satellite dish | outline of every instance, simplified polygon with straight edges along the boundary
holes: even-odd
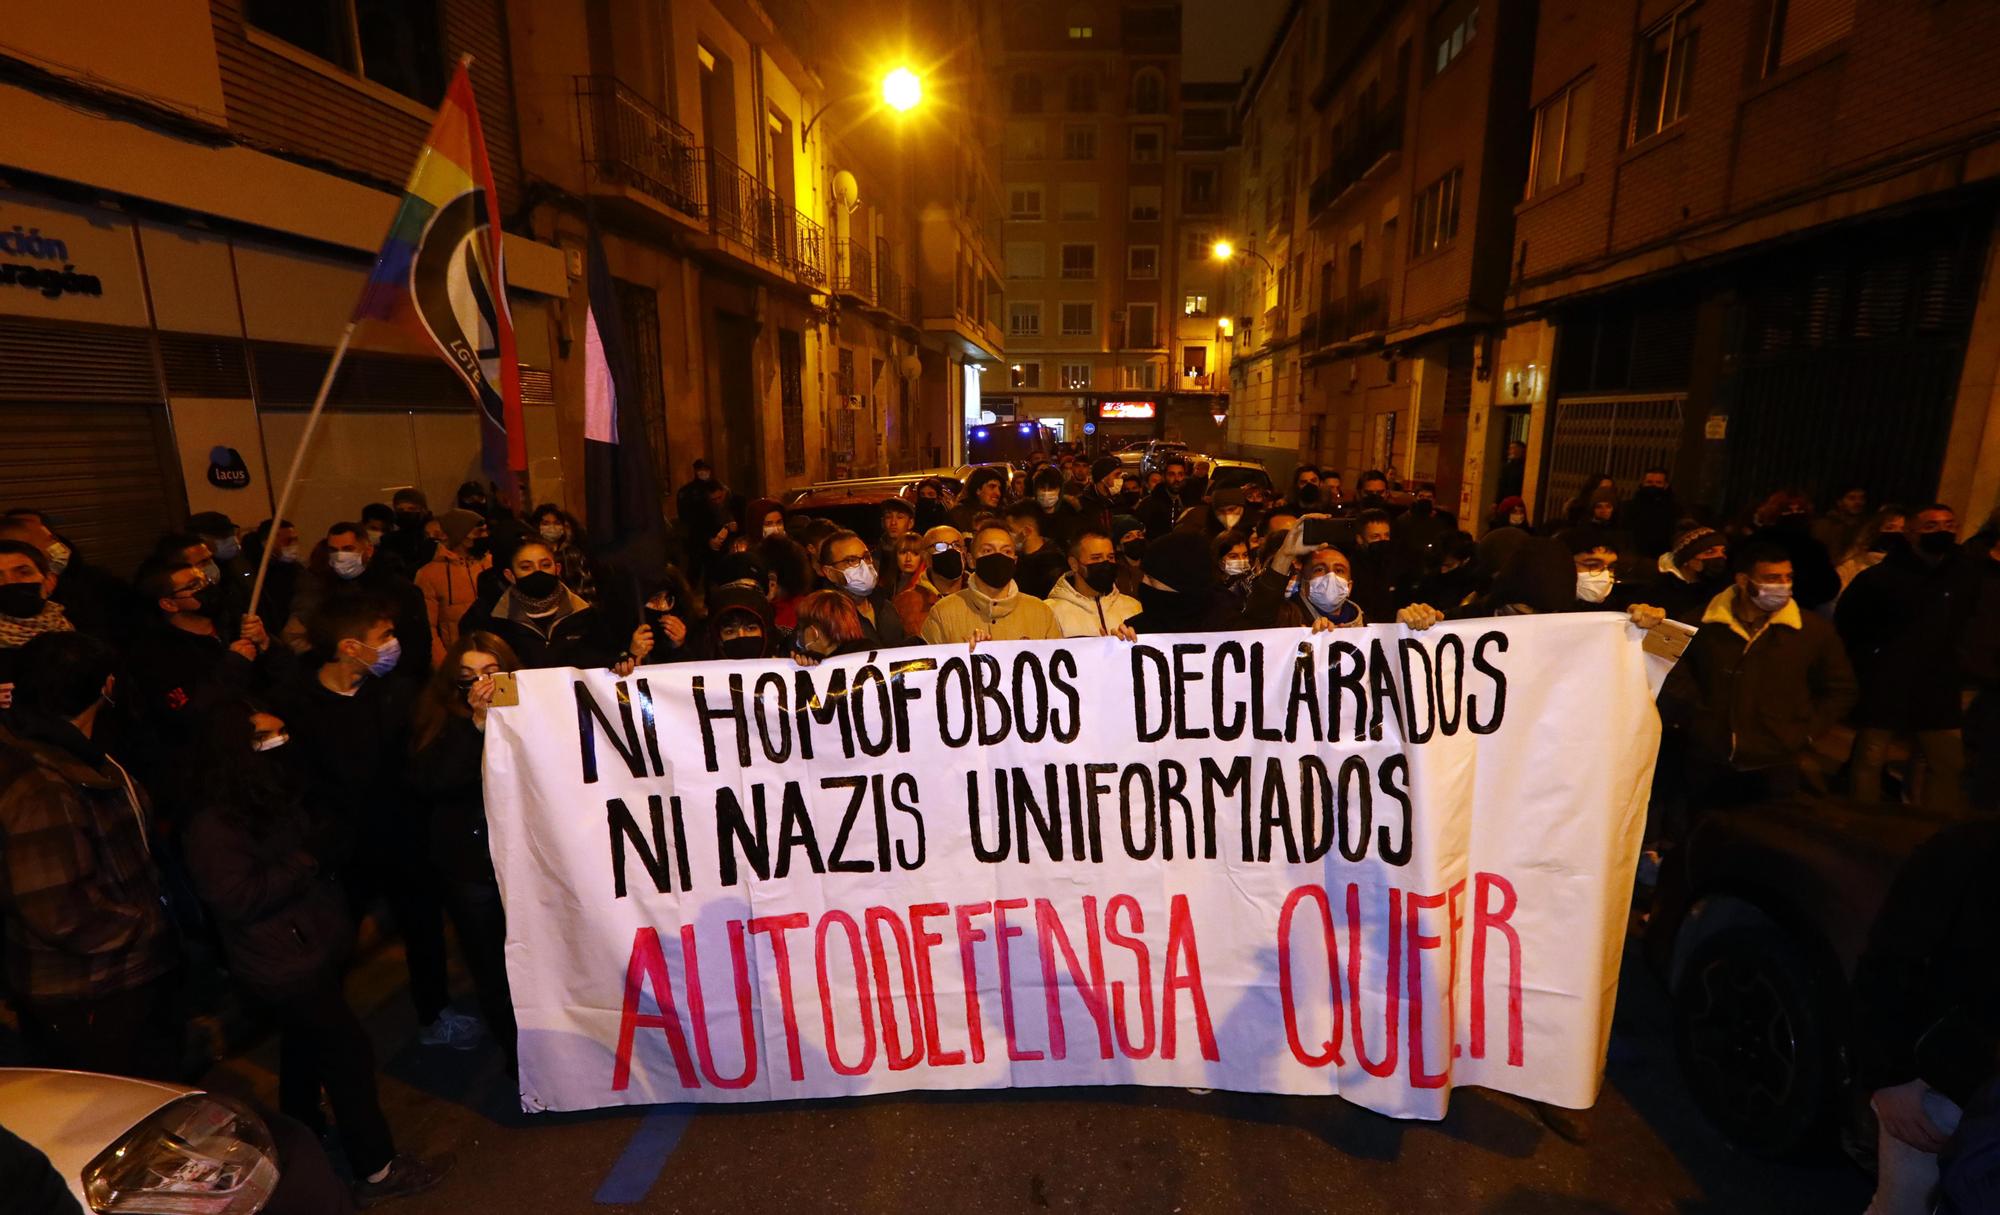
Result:
[[[833,194],[836,202],[846,211],[852,212],[859,203],[859,190],[857,180],[851,172],[843,169],[835,173],[833,180]]]
[[[913,381],[920,378],[922,371],[921,359],[916,355],[903,355],[899,363],[899,369],[903,378],[907,381]]]

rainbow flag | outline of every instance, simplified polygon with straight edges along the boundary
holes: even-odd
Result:
[[[467,70],[469,56],[460,61],[406,187],[406,191],[356,307],[355,318],[396,324],[424,336],[460,375],[481,414],[483,468],[504,498],[512,499],[527,465],[515,336],[506,295],[502,229],[496,217],[497,197]]]

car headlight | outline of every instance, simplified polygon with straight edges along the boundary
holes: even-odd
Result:
[[[249,1215],[263,1207],[278,1182],[277,1154],[268,1128],[254,1112],[233,1099],[212,1094],[191,1094],[172,1101],[144,1119],[97,1156],[83,1171],[84,1190],[92,1211],[104,1215]]]

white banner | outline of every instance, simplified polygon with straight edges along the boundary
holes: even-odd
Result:
[[[485,784],[492,850],[508,914],[507,961],[518,1018],[523,1108],[568,1110],[629,1103],[768,1100],[942,1088],[1133,1083],[1340,1096],[1393,1116],[1441,1118],[1452,1085],[1476,1084],[1571,1108],[1595,1101],[1659,727],[1637,631],[1612,613],[1449,623],[1420,634],[1389,625],[1313,636],[1297,630],[924,648],[834,660],[808,670],[780,661],[651,666],[622,681],[606,671],[524,671],[519,702],[488,717]]]

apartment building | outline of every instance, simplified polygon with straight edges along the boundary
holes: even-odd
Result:
[[[1230,265],[1217,262],[1211,254],[1215,241],[1224,237],[1223,216],[1234,191],[1234,109],[1240,83],[1186,82],[1181,86],[1181,101],[1172,180],[1176,221],[1169,245],[1173,266],[1173,291],[1168,300],[1172,321],[1173,391],[1167,400],[1168,424],[1180,438],[1202,449],[1217,451],[1224,442],[1229,397],[1232,320],[1227,309]]]
[[[1488,336],[1503,316],[1513,208],[1525,169],[1528,137],[1520,126],[1494,117],[1524,112],[1537,5],[1525,0],[1341,3],[1309,0],[1293,6],[1241,98],[1241,229],[1252,256],[1243,268],[1254,289],[1236,321],[1236,387],[1229,432],[1240,447],[1282,467],[1301,457],[1354,474],[1370,467],[1393,469],[1407,483],[1432,483],[1444,503],[1457,502],[1471,407],[1484,374]]]
[[[1045,419],[1072,442],[1090,435],[1097,444],[1170,433],[1199,444],[1213,438],[1216,382],[1207,370],[1185,384],[1180,313],[1182,176],[1188,159],[1220,163],[1226,132],[1215,131],[1216,103],[1197,94],[1197,132],[1190,147],[1180,72],[1181,11],[1177,4],[1097,2],[1079,4],[1040,1],[1013,5],[1005,13],[1002,69],[1007,381],[986,391],[994,416]],[[1211,166],[1198,204],[1212,209],[1220,189],[1218,170]],[[1205,369],[1212,351],[1204,348],[1197,365]]]
[[[1467,483],[1480,484],[1508,432],[1528,438],[1537,515],[1553,514],[1588,476],[1608,470],[1626,487],[1650,464],[1672,468],[1681,498],[1732,513],[1782,485],[1822,496],[1853,480],[1883,499],[1920,503],[1940,497],[1977,518],[2000,498],[2000,304],[1993,299],[1995,197],[2000,183],[2000,33],[1989,5],[1871,0],[1544,1],[1534,50],[1531,169],[1517,211],[1509,322],[1496,355],[1494,414],[1467,455]]]
[[[516,142],[504,15],[499,0],[448,0],[435,6],[295,5],[259,0],[109,0],[93,5],[40,5],[12,13],[0,66],[0,231],[15,236],[0,320],[0,501],[42,505],[95,561],[129,572],[157,532],[194,511],[220,510],[247,524],[267,517],[336,338],[348,318],[457,56],[468,52],[501,205],[511,215],[528,191]],[[468,394],[445,364],[398,333],[363,329],[335,387],[291,517],[314,530],[410,484],[442,503],[478,468],[479,429]],[[561,250],[509,234],[508,285],[519,341],[536,493],[560,497],[563,487],[551,390],[568,284]]]

